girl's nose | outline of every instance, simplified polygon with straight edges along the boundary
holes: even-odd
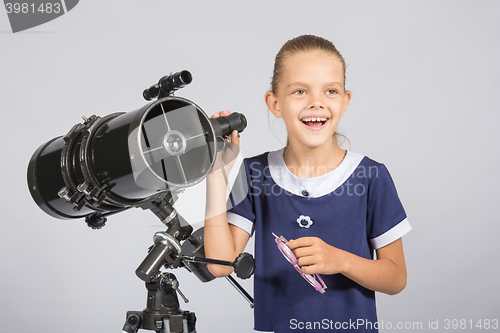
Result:
[[[322,103],[320,103],[314,102],[316,103],[311,103],[310,107],[308,108],[313,109],[323,109],[324,107]]]
[[[311,96],[311,99],[309,107],[311,109],[323,109],[324,107],[324,103],[322,99],[318,96],[315,95]]]

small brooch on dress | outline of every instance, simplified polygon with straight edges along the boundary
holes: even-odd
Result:
[[[309,216],[300,215],[300,217],[296,220],[300,227],[305,228],[309,228],[313,223],[313,222]]]

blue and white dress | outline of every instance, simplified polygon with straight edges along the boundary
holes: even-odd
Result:
[[[228,222],[241,228],[251,234],[255,234],[254,319],[254,331],[259,332],[269,332],[282,333],[294,331],[306,332],[327,330],[331,331],[376,332],[378,327],[374,293],[340,274],[322,276],[327,288],[325,293],[321,294],[308,284],[278,250],[273,233],[284,236],[288,240],[308,236],[319,237],[328,244],[362,257],[373,259],[374,250],[390,244],[408,232],[411,228],[391,177],[385,166],[359,154],[348,151],[344,159],[337,168],[319,177],[298,178],[285,166],[282,149],[244,160],[231,192],[227,214]]]

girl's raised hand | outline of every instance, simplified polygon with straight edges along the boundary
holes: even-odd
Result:
[[[345,252],[326,243],[318,237],[302,237],[295,240],[291,240],[286,244],[298,259],[297,263],[301,267],[303,272],[309,274],[333,274],[342,273],[344,264]]]
[[[218,173],[223,171],[226,178],[229,172],[233,166],[235,162],[237,156],[239,152],[239,148],[240,140],[238,136],[238,132],[236,130],[231,133],[231,140],[226,140],[224,150],[217,153],[217,157],[212,170],[212,174]],[[224,111],[218,112],[212,115],[211,118],[226,117],[230,115],[232,111],[226,110]]]

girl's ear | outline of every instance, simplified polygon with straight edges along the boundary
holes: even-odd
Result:
[[[274,93],[270,91],[267,91],[265,95],[265,101],[267,106],[270,111],[275,117],[279,118],[283,117],[280,109],[279,103]]]
[[[344,105],[343,111],[341,116],[343,117],[348,106],[350,102],[351,96],[351,91],[347,90],[346,90],[344,94],[345,94]]]

